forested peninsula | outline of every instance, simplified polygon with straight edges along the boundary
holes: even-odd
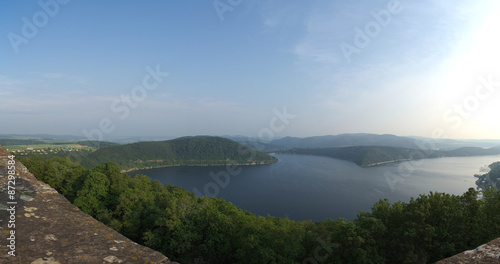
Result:
[[[241,144],[226,138],[207,136],[198,136],[194,137],[185,137],[164,141],[159,141],[141,142],[123,145],[107,146],[92,152],[84,153],[74,153],[68,157],[77,162],[87,169],[109,162],[117,164],[123,172],[141,169],[174,166],[209,166],[232,165],[247,165],[270,164],[277,162],[277,158],[265,153],[257,151]]]
[[[451,157],[477,156],[490,155],[496,155],[500,154],[500,147],[487,148],[473,147],[466,147],[450,150],[443,150],[417,149],[383,146],[348,146],[346,147],[312,148],[295,148],[279,151],[276,153],[283,154],[314,155],[334,158],[349,161],[354,163],[361,167],[367,167],[401,161],[430,158]]]

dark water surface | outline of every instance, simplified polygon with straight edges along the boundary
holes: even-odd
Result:
[[[476,188],[474,174],[479,173],[480,167],[500,160],[500,156],[461,157],[430,159],[397,163],[367,168],[361,168],[350,162],[325,157],[294,155],[274,155],[279,159],[278,163],[269,165],[229,167],[224,166],[210,167],[172,167],[134,171],[128,175],[144,174],[163,183],[179,186],[198,195],[216,196],[233,203],[243,209],[248,210],[259,215],[286,216],[294,220],[308,220],[319,221],[328,218],[339,218],[354,219],[359,211],[370,211],[373,203],[383,198],[388,198],[390,202],[401,201],[408,201],[413,197],[433,191],[461,195],[471,187]],[[389,187],[392,180],[393,188]]]

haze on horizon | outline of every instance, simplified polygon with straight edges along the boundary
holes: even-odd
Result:
[[[109,2],[96,1],[41,0],[28,2],[10,1],[0,3],[0,134],[60,134],[81,135],[99,130],[105,139],[136,136],[237,135],[257,137],[263,129],[270,129],[275,137],[288,136],[300,137],[349,133],[371,133],[410,136],[479,139],[500,139],[500,66],[500,38],[497,33],[500,22],[500,3],[494,0],[460,1],[361,0],[354,3],[349,1],[223,0],[200,2],[177,1]]]

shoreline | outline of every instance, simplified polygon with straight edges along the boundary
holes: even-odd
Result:
[[[314,156],[325,157],[344,161],[351,162],[355,164],[361,168],[367,168],[385,165],[388,164],[402,162],[406,161],[421,160],[429,160],[445,158],[457,158],[464,157],[462,158],[473,157],[494,156],[500,156],[500,154],[492,154],[470,155],[461,155],[451,156],[453,155],[447,156],[425,157],[413,159],[399,159],[395,160],[378,162],[365,165],[359,164],[353,161],[352,160],[339,158],[326,155],[308,154],[285,153],[279,153],[277,154],[284,155],[295,155]]]
[[[166,165],[155,166],[140,168],[133,168],[119,171],[123,174],[124,173],[126,173],[141,170],[172,167],[180,167],[184,166],[189,167],[207,167],[230,166],[251,166],[264,165],[268,165],[273,164],[278,162],[278,160],[277,160],[273,162],[264,162],[256,163],[258,162],[244,163],[236,163],[216,164],[186,164]]]
[[[413,159],[399,159],[397,160],[387,161],[374,163],[366,165],[361,166],[359,166],[364,168],[368,167],[372,167],[380,165],[384,165],[387,164],[400,162],[405,161],[409,161]],[[415,160],[414,158],[413,160]]]

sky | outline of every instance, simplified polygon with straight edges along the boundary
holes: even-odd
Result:
[[[73,135],[106,140],[123,137],[176,137],[192,135],[238,135],[266,138],[289,136],[303,137],[347,133],[368,133],[462,139],[500,139],[500,64],[500,37],[498,33],[500,2],[493,0],[464,1],[424,0],[366,0],[352,1],[328,0],[306,1],[276,0],[154,1],[41,0],[37,1],[2,1],[0,7],[0,134],[40,134]]]

